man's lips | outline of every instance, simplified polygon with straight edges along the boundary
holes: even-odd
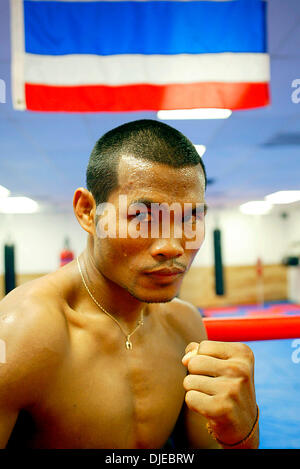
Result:
[[[182,274],[186,271],[184,269],[174,268],[162,268],[164,269],[159,269],[151,271],[146,271],[145,274],[147,275],[151,275],[165,277],[170,277],[175,276],[181,274]]]

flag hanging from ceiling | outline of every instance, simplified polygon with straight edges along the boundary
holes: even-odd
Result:
[[[269,104],[270,63],[266,45],[266,2],[261,0],[158,1],[137,0],[133,1],[57,0],[11,0],[12,74],[13,107],[22,110],[65,112],[111,112],[205,108],[249,109]]]

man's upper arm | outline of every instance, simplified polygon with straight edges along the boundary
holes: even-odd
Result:
[[[173,310],[179,321],[181,334],[185,341],[186,346],[192,342],[200,342],[207,339],[206,331],[202,317],[200,313],[196,307],[190,303],[177,298],[172,301],[173,306]]]
[[[38,399],[59,359],[60,353],[58,345],[61,334],[57,333],[57,328],[50,317],[37,302],[27,301],[15,302],[2,300],[0,304],[0,335],[2,352],[0,358],[0,448],[4,448],[7,443],[16,421],[20,410],[30,406]]]
[[[18,416],[20,409],[27,404],[28,397],[27,393],[29,390],[25,383],[28,379],[26,370],[29,364],[25,357],[27,352],[26,351],[29,345],[27,339],[28,332],[25,325],[24,335],[20,337],[18,329],[19,327],[16,322],[13,314],[0,312],[0,329],[1,349],[2,351],[0,359],[0,448],[5,448]],[[22,349],[25,353],[22,358]],[[24,371],[22,371],[22,365],[24,365]],[[14,325],[17,328],[14,330]]]

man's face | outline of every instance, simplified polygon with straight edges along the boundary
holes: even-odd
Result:
[[[204,203],[204,176],[200,165],[191,167],[175,168],[129,156],[123,156],[119,161],[118,177],[119,187],[110,196],[107,203],[113,210],[105,211],[99,218],[95,237],[94,252],[96,265],[103,275],[126,290],[142,302],[166,302],[174,298],[177,294],[185,273],[189,268],[204,239],[205,232],[203,207]],[[101,238],[100,234],[106,229],[109,223],[116,221],[115,236],[108,235]]]

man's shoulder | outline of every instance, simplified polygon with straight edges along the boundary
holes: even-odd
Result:
[[[56,372],[58,366],[65,356],[68,344],[66,329],[62,312],[59,309],[59,303],[52,290],[48,279],[41,278],[22,285],[13,290],[0,302],[0,338],[5,346],[5,358],[0,365],[0,403],[15,408],[24,408],[35,402],[43,392],[46,392],[48,384]]]
[[[66,323],[63,312],[62,303],[60,296],[51,280],[51,276],[46,275],[21,285],[17,287],[13,290],[0,301],[0,337],[8,343],[16,344],[18,342],[24,346],[23,350],[25,354],[26,348],[31,349],[45,348],[49,347],[53,350],[62,345],[62,340],[66,333]]]
[[[194,342],[199,342],[206,339],[206,332],[202,317],[197,307],[190,303],[186,301],[179,298],[175,298],[170,302],[165,305],[165,311],[167,315],[169,323],[171,323],[173,327],[177,329],[187,343]]]

